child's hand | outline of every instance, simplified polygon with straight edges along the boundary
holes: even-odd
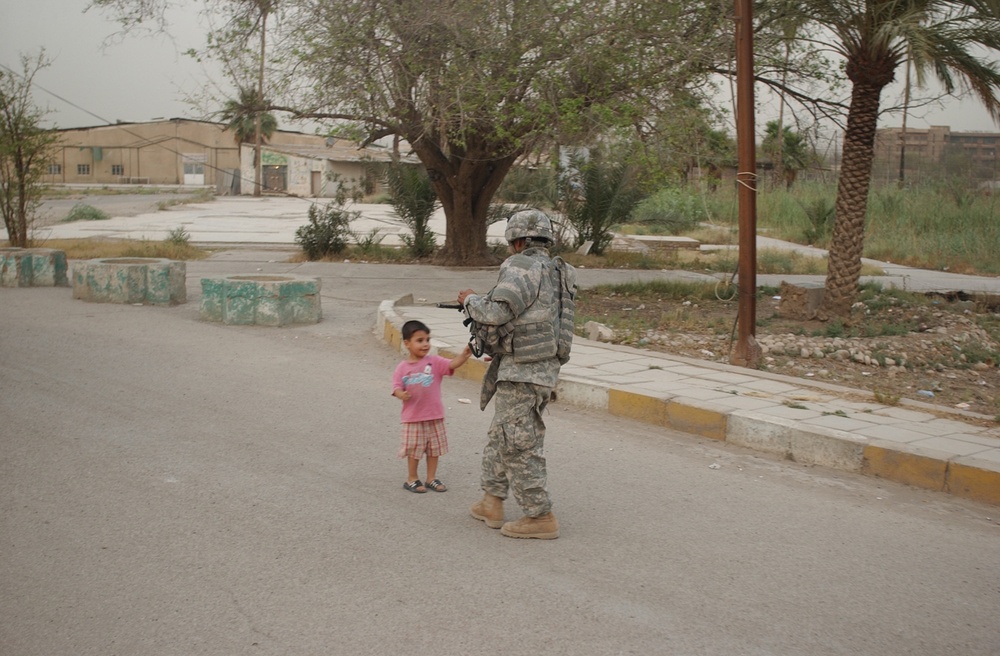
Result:
[[[471,346],[467,343],[463,351],[462,355],[466,357],[468,357],[472,355],[472,353]]]
[[[401,400],[405,402],[411,399],[411,395],[408,391],[404,390],[397,390],[394,395]]]

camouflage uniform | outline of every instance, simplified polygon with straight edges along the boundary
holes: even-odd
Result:
[[[549,512],[552,506],[546,487],[546,463],[543,453],[545,426],[542,415],[557,381],[561,365],[556,353],[559,324],[559,280],[554,263],[546,248],[531,245],[520,253],[511,256],[502,264],[497,285],[486,296],[470,295],[465,301],[465,308],[471,318],[479,324],[499,326],[510,323],[514,328],[510,352],[495,354],[483,382],[481,409],[495,396],[495,415],[488,433],[488,443],[483,452],[481,487],[488,494],[505,500],[509,489],[526,516],[537,517]]]

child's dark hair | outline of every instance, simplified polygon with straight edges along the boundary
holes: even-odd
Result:
[[[408,341],[415,332],[421,331],[426,332],[429,336],[430,330],[423,322],[416,320],[411,320],[404,323],[402,327],[402,339]]]

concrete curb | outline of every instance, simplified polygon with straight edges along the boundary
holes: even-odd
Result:
[[[734,409],[722,403],[680,396],[659,395],[627,389],[604,380],[595,380],[563,373],[556,389],[556,398],[561,402],[655,425],[784,457],[788,460],[871,476],[990,504],[1000,505],[1000,463],[987,459],[941,452],[897,442],[864,437],[830,426],[807,425],[795,419],[770,416],[750,410]],[[383,302],[379,306],[375,333],[396,350],[402,350],[401,326],[405,320],[395,305],[412,304],[412,296]],[[487,364],[479,360],[471,360],[455,374],[465,379],[482,380]],[[433,338],[432,343],[443,356],[454,357],[465,344],[455,345]],[[718,363],[711,363],[713,369],[726,368]]]

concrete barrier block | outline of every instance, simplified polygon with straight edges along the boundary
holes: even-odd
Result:
[[[73,269],[73,297],[84,301],[129,304],[175,305],[186,302],[186,263],[158,258],[108,258],[84,261],[76,264]]]
[[[318,323],[322,318],[320,294],[321,284],[319,279],[288,275],[236,275],[202,279],[202,297],[200,311],[202,320],[219,322],[231,325],[258,325],[275,327],[299,323]]]
[[[0,287],[69,286],[68,269],[65,253],[60,250],[44,248],[35,248],[27,249],[12,247],[0,249]]]

